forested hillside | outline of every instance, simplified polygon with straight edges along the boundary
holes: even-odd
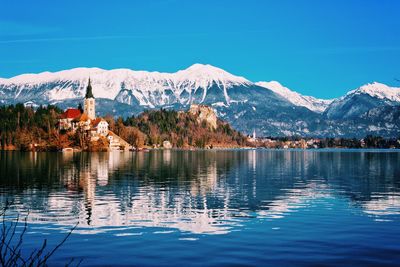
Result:
[[[3,106],[0,107],[0,145],[2,149],[16,149],[29,150],[33,144],[39,144],[48,148],[54,147],[55,150],[59,141],[59,134],[57,129],[57,125],[59,116],[62,112],[58,107],[50,105],[45,107],[41,106],[35,110],[31,108],[26,107],[22,104],[15,104],[17,105]]]
[[[105,120],[109,123],[109,129],[137,148],[146,146],[151,147],[161,147],[164,141],[169,141],[173,147],[181,148],[234,147],[246,145],[246,137],[231,128],[229,124],[217,119],[215,129],[205,121],[199,120],[198,115],[187,112],[179,112],[162,109],[142,112],[138,117],[133,116],[125,119],[121,117],[117,119],[106,115]],[[106,139],[97,144],[91,143],[82,131],[68,132],[58,130],[58,119],[63,111],[58,108],[50,105],[46,107],[42,106],[36,109],[26,107],[22,104],[13,105],[0,107],[0,148],[7,150],[35,150],[56,151],[66,147],[73,147],[85,150],[106,150],[107,146]]]
[[[138,129],[146,139],[142,141],[147,145],[152,146],[158,146],[162,145],[163,141],[170,141],[173,147],[183,148],[196,147],[200,148],[211,147],[236,147],[246,145],[246,137],[236,131],[227,123],[217,119],[217,126],[215,129],[204,120],[199,120],[197,114],[192,114],[189,112],[179,112],[171,110],[166,110],[163,109],[155,111],[153,110],[144,112],[137,117],[132,116],[124,120],[118,119],[114,127],[117,134],[124,138],[129,138],[129,129]],[[112,120],[109,126],[113,127]]]

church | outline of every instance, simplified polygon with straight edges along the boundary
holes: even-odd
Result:
[[[96,117],[96,101],[93,92],[90,78],[89,78],[84,99],[84,108],[68,108],[61,116],[59,120],[59,130],[66,132],[72,132],[74,133],[79,130],[82,131],[90,137],[90,141],[93,142],[98,140],[102,137],[106,137],[110,145],[110,150],[121,150],[119,149],[127,150],[131,148],[131,147],[127,142],[111,131],[109,130],[109,126],[108,122],[104,119],[100,117]]]
[[[86,131],[90,131],[93,138],[96,134],[104,136],[108,136],[108,122],[101,118],[96,118],[95,110],[96,106],[95,99],[93,94],[91,82],[90,77],[86,88],[86,92],[84,100],[84,106],[83,110],[78,108],[68,108],[61,116],[59,123],[59,130],[71,131],[75,132],[76,130],[80,128]]]

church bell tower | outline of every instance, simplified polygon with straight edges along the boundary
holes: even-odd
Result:
[[[91,81],[89,77],[88,85],[86,89],[86,93],[84,101],[84,112],[88,117],[89,119],[94,120],[95,118],[95,99],[93,95],[92,90]]]

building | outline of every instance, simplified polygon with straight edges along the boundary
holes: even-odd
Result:
[[[87,115],[90,120],[94,120],[96,118],[95,113],[95,99],[93,95],[91,83],[90,77],[89,80],[88,85],[86,89],[86,93],[84,101],[84,113],[87,114]]]
[[[91,128],[91,121],[86,113],[83,113],[82,115],[73,121],[73,128],[74,130],[79,128],[85,131],[89,131]]]
[[[126,151],[132,149],[132,146],[127,142],[113,132],[111,131],[109,131],[107,137],[107,138],[109,142],[109,149],[112,150],[124,150]]]
[[[172,149],[172,143],[171,145],[170,141],[166,140],[167,141],[163,141],[163,148],[168,149]]]
[[[252,136],[248,136],[248,141],[251,142],[256,142],[257,141],[256,132],[254,128]]]
[[[86,88],[86,92],[84,100],[84,108],[82,113],[80,109],[73,108],[69,108],[60,116],[59,123],[59,130],[66,130],[74,132],[78,129],[86,131],[90,131],[93,137],[93,133],[98,135],[107,136],[108,132],[108,123],[104,119],[100,118],[96,119],[95,112],[95,99],[93,95],[90,77]]]
[[[90,142],[95,142],[102,138],[107,138],[109,145],[109,150],[128,150],[132,148],[132,146],[116,134],[109,130],[109,126],[108,122],[104,119],[100,117],[96,119],[95,112],[95,99],[92,91],[91,80],[89,79],[84,100],[84,110],[82,114],[80,109],[74,109],[70,108],[65,111],[61,116],[59,120],[59,130],[66,130],[74,132],[79,129],[81,131],[88,137],[90,137]]]
[[[105,136],[107,136],[109,132],[108,126],[109,126],[108,122],[102,118],[98,118],[93,121],[92,122],[92,132],[93,132],[98,135]]]
[[[61,116],[59,120],[59,130],[74,130],[73,123],[74,120],[79,118],[81,116],[81,112],[79,109],[69,108],[61,115]]]

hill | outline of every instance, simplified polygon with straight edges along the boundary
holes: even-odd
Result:
[[[112,115],[105,118],[109,124],[109,129],[124,139],[136,148],[146,147],[160,147],[164,146],[180,148],[238,147],[246,145],[247,138],[233,128],[227,123],[219,119],[210,107],[194,105],[188,110],[179,112],[172,110],[147,110],[137,116],[132,116],[124,119],[120,117],[116,120]],[[95,142],[89,141],[81,131],[72,132],[60,131],[58,127],[58,121],[63,111],[55,106],[38,107],[36,110],[31,107],[26,107],[22,104],[16,105],[4,106],[0,108],[0,147],[4,150],[15,150],[58,151],[66,147],[73,147],[81,150],[100,151],[108,150],[108,139],[102,138]]]
[[[235,130],[227,123],[217,118],[213,110],[206,106],[192,105],[190,109],[186,111],[179,111],[160,109],[162,110],[147,110],[136,117],[132,116],[123,120],[120,117],[115,123],[111,117],[107,118],[111,130],[113,130],[119,135],[135,146],[139,145],[144,145],[152,147],[162,147],[167,141],[172,147],[181,148],[205,148],[228,147],[240,147],[246,145],[247,138],[239,132]],[[140,131],[137,135],[140,140],[133,138],[131,133],[135,131]]]

